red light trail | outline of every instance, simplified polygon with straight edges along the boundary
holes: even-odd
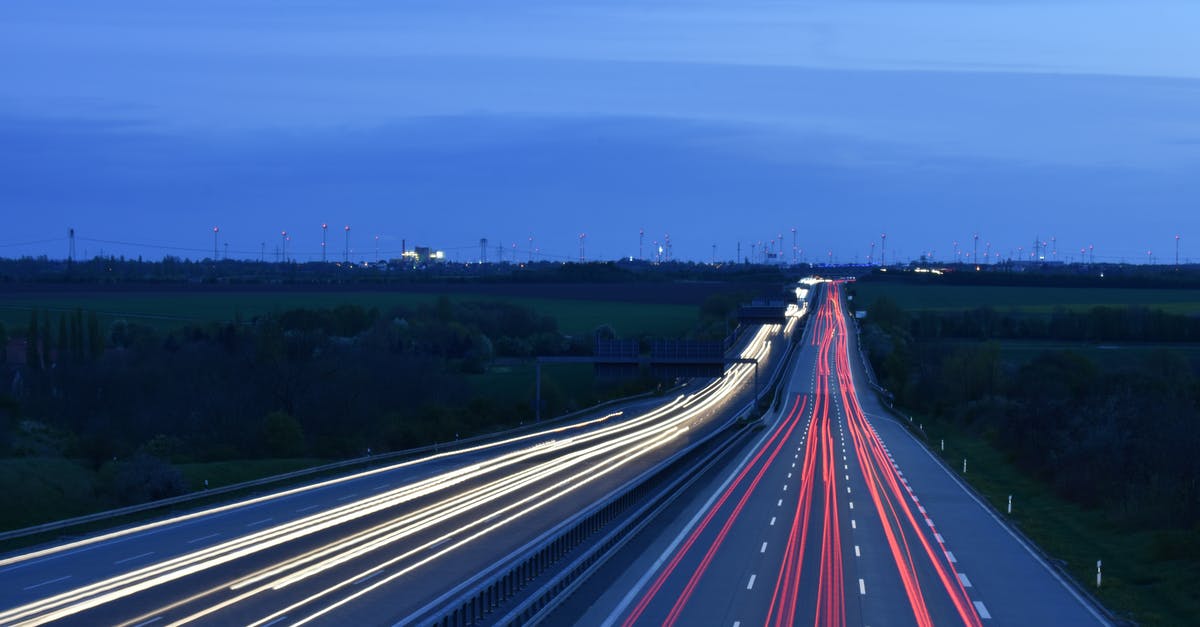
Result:
[[[838,482],[842,470],[859,470],[886,542],[876,547],[890,558],[916,624],[925,627],[935,624],[930,605],[936,596],[939,623],[948,619],[940,614],[952,608],[955,622],[980,627],[982,622],[924,509],[917,514],[915,497],[864,413],[855,391],[849,344],[849,331],[841,297],[841,283],[827,283],[820,307],[812,319],[808,344],[817,348],[810,409],[805,410],[809,396],[797,395],[793,406],[679,545],[624,619],[625,627],[653,620],[646,612],[659,593],[675,595],[662,625],[679,623],[706,577],[717,577],[709,568],[723,545],[734,551],[729,533],[753,497],[775,499],[759,490],[761,481],[788,444],[798,444],[799,487],[764,623],[775,627],[798,624],[842,626],[847,623],[847,566],[843,545],[841,505],[851,488]],[[847,461],[845,435],[835,440],[835,423],[843,417],[855,460]],[[697,562],[693,570],[673,577],[685,560]],[[724,515],[716,535],[704,535]],[[791,438],[802,422],[807,422],[807,431]],[[859,579],[859,593],[866,594]],[[705,545],[699,538],[712,538]]]

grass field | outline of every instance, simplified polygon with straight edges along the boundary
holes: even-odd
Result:
[[[47,309],[52,312],[82,310],[97,312],[103,329],[120,318],[139,321],[162,329],[175,328],[191,323],[234,320],[238,316],[248,319],[261,314],[297,308],[330,308],[344,304],[376,307],[385,312],[391,308],[400,306],[411,307],[435,302],[440,295],[431,293],[375,292],[188,292],[170,291],[161,293],[129,292],[24,293],[0,296],[0,320],[10,329],[25,329],[31,309]],[[688,305],[545,298],[484,296],[465,292],[451,295],[451,300],[498,300],[530,307],[557,320],[560,330],[567,334],[589,333],[601,324],[609,324],[623,337],[646,335],[677,336],[695,327],[699,313],[698,307]]]
[[[1192,625],[1200,612],[1200,589],[1194,585],[1200,577],[1200,549],[1169,532],[1153,531],[1130,532],[1115,525],[1101,512],[1082,508],[1059,497],[1043,483],[1023,474],[1000,452],[983,439],[946,424],[925,418],[922,422],[936,451],[944,437],[947,449],[940,455],[958,472],[965,457],[968,461],[968,472],[965,477],[998,511],[1005,512],[1008,495],[1013,495],[1013,513],[1009,518],[1054,560],[1060,561],[1076,580],[1084,583],[1112,610],[1143,625]],[[1094,588],[1096,560],[1103,560],[1103,586],[1098,590]]]
[[[1001,359],[1012,364],[1021,364],[1029,362],[1045,351],[1055,351],[1070,350],[1081,354],[1102,367],[1119,367],[1154,351],[1168,350],[1182,355],[1188,360],[1200,368],[1200,345],[1193,344],[1115,343],[1104,343],[1098,344],[1049,340],[994,340],[999,346]],[[955,345],[976,345],[978,340],[945,340]]]
[[[54,520],[68,518],[88,513],[104,506],[95,494],[95,473],[70,460],[59,458],[16,458],[0,460],[0,521],[0,530],[15,529]]]
[[[960,310],[988,306],[1000,311],[1016,310],[1032,313],[1050,313],[1059,308],[1083,310],[1096,306],[1143,306],[1180,314],[1200,314],[1200,291],[1194,290],[1107,288],[1071,288],[987,286],[935,285],[864,281],[854,284],[856,306],[860,309],[868,308],[873,301],[881,296],[886,296],[907,310]]]

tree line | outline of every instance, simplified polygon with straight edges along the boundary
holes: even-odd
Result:
[[[172,463],[258,458],[311,457],[342,458],[413,447],[515,425],[531,418],[532,376],[527,388],[498,396],[475,393],[475,375],[485,372],[496,357],[590,354],[594,338],[564,335],[554,319],[527,307],[501,302],[453,301],[443,296],[434,303],[386,311],[347,305],[326,309],[296,309],[240,320],[163,330],[136,321],[118,320],[102,330],[95,312],[35,310],[27,322],[25,364],[5,363],[1,369],[6,384],[0,390],[0,456],[60,456],[78,460],[102,475],[123,503],[170,495],[185,488]],[[544,415],[553,415],[594,403],[599,397],[650,388],[649,380],[598,382],[581,396],[568,394],[552,380],[544,380]],[[9,333],[0,326],[0,340]]]
[[[862,340],[881,384],[894,394],[896,403],[915,412],[948,420],[991,441],[1026,471],[1052,485],[1061,496],[1084,505],[1106,509],[1116,520],[1139,527],[1188,529],[1200,523],[1200,393],[1198,367],[1179,352],[1162,349],[1134,351],[1129,359],[1099,362],[1076,350],[1045,350],[1023,363],[1004,359],[1000,343],[992,339],[964,343],[962,337],[989,338],[1008,337],[983,323],[992,314],[979,310],[962,314],[911,315],[886,298],[880,298],[868,308]],[[1144,341],[1189,337],[1191,332],[1176,316],[1139,309],[1096,308],[1084,314],[1063,313],[1063,323],[1044,326],[1054,339],[1134,339]]]
[[[947,338],[978,339],[1024,339],[1084,342],[1200,342],[1200,318],[1139,306],[1120,307],[1097,306],[1084,310],[1057,309],[1048,315],[1015,311],[1003,312],[987,306],[961,311],[923,311],[907,316],[905,324],[915,339],[928,340]],[[898,313],[887,310],[895,304],[889,298],[875,306],[875,314],[896,325]]]

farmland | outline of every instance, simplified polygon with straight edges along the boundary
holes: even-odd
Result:
[[[0,295],[0,320],[10,329],[25,328],[31,309],[45,309],[52,313],[69,312],[77,308],[98,313],[102,329],[119,319],[140,322],[161,330],[178,328],[188,324],[252,319],[258,315],[299,308],[320,309],[346,304],[378,309],[385,313],[393,308],[432,304],[443,294],[453,300],[496,300],[529,307],[557,320],[560,330],[568,335],[587,333],[602,324],[609,324],[620,334],[626,336],[652,335],[675,336],[690,330],[697,322],[699,301],[692,304],[578,298],[554,298],[548,289],[546,296],[506,296],[466,291],[448,293],[381,291],[170,291],[161,292],[129,291],[83,291],[19,292]]]
[[[1180,289],[1082,288],[943,285],[918,284],[880,281],[860,281],[853,287],[858,308],[864,309],[881,296],[886,296],[908,311],[953,311],[988,306],[1000,311],[1014,310],[1032,314],[1048,314],[1060,308],[1071,310],[1083,310],[1098,306],[1140,306],[1180,314],[1200,314],[1200,291]]]

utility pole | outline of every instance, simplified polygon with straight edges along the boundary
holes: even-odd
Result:
[[[644,228],[639,229],[638,257],[638,261],[644,260],[643,252],[644,238]]]
[[[973,233],[973,245],[972,264],[979,265],[978,254],[978,241],[979,237],[978,233]]]
[[[711,265],[715,265],[715,261],[717,246],[714,242],[714,244],[712,244],[712,258]]]
[[[215,262],[218,258],[218,237],[219,227],[215,226],[213,228],[213,232],[214,250],[213,259]]]
[[[870,252],[868,258],[868,266],[873,265],[874,261],[874,256],[875,244],[872,240],[870,243]]]
[[[260,263],[264,262],[265,260],[265,241],[261,242],[260,243]]]
[[[379,245],[380,237],[378,234],[374,236],[375,246],[375,250],[376,262],[378,263],[380,260],[379,249]]]
[[[887,236],[886,232],[881,234],[881,249],[880,266],[886,266],[886,240]]]
[[[69,241],[68,262],[73,263],[75,260],[76,251],[75,253],[75,229],[70,227],[69,232]]]
[[[281,239],[282,261],[286,263],[288,258],[287,257],[286,245],[287,243],[287,231],[281,231]]]
[[[328,223],[322,223],[321,228],[322,228],[321,259],[322,263],[325,263],[327,260],[327,233]]]
[[[792,265],[795,265],[797,262],[797,255],[798,251],[797,240],[797,229],[792,226],[791,231],[793,241],[792,250]]]
[[[345,236],[344,261],[347,265],[349,261],[349,244],[350,226],[346,225],[344,228]]]
[[[736,259],[737,263],[742,263],[741,252],[741,241],[739,240],[736,247],[737,253],[737,257]]]
[[[534,238],[531,234],[528,238],[528,262],[532,263],[533,259],[534,247],[533,242]]]
[[[585,263],[585,243],[586,233],[580,233],[579,238],[579,263]]]
[[[1180,242],[1181,236],[1177,233],[1175,236],[1175,263],[1176,269],[1178,272],[1180,265]]]

